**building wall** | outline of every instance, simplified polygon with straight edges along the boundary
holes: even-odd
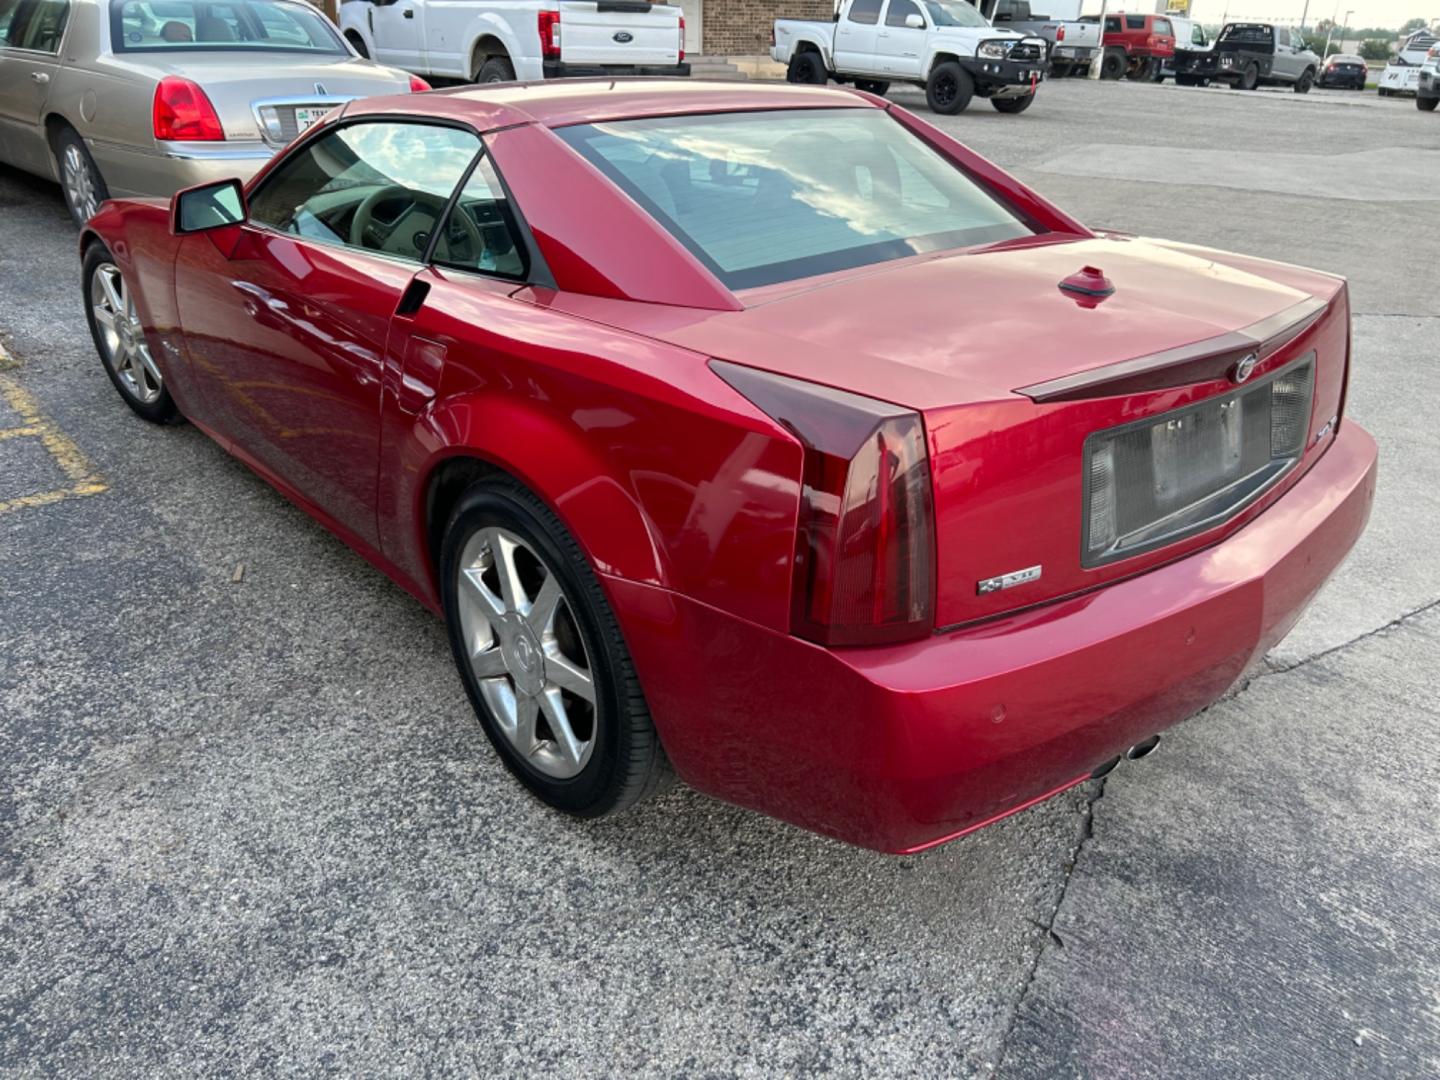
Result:
[[[770,38],[775,18],[831,19],[834,12],[834,0],[703,0],[703,50],[705,54],[734,56],[767,54],[770,49]]]

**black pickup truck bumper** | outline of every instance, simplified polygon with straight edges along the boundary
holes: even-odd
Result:
[[[689,63],[681,63],[670,65],[589,65],[569,63],[562,61],[543,61],[542,66],[543,78],[548,79],[598,77],[654,76],[689,77],[691,70]]]
[[[958,59],[959,64],[972,78],[978,91],[982,96],[993,97],[1023,96],[1032,92],[1034,87],[1046,77],[1051,67],[1045,58],[1030,61],[998,60],[975,57]]]

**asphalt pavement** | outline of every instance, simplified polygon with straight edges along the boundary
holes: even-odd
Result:
[[[1172,730],[1157,754],[944,848],[906,859],[865,853],[680,789],[612,821],[577,823],[545,810],[506,776],[470,715],[438,621],[191,427],[153,429],[123,408],[97,362],[82,318],[74,235],[56,187],[0,167],[0,478],[0,1069],[5,1076],[398,1075],[1422,1077],[1440,1074],[1440,693],[1440,441],[1434,419],[1440,310],[1424,263],[1437,248],[1439,117],[1373,94],[1241,92],[1062,80],[1021,117],[1002,117],[983,103],[941,124],[1090,224],[1205,243],[1347,274],[1356,315],[1349,416],[1375,432],[1384,458],[1371,530],[1292,635],[1221,703]]]

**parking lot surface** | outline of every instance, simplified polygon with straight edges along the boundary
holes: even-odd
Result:
[[[1405,101],[1336,91],[1244,93],[1066,80],[1049,85],[1024,117],[1002,117],[983,104],[940,124],[1093,226],[1178,238],[1345,273],[1351,282],[1356,354],[1347,414],[1377,435],[1383,470],[1370,531],[1292,635],[1222,702],[1170,732],[1157,754],[944,848],[903,860],[855,850],[679,789],[615,820],[582,824],[546,810],[509,779],[471,716],[438,621],[193,428],[151,428],[125,410],[94,357],[80,302],[75,240],[58,188],[0,168],[0,560],[0,1071],[8,1075],[190,1076],[216,1072],[380,1074],[1206,1076],[1395,1077],[1440,1075],[1440,691],[1440,437],[1429,407],[1440,398],[1440,303],[1421,265],[1437,247],[1436,120]]]

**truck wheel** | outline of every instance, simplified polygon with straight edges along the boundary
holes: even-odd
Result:
[[[1128,66],[1128,58],[1122,50],[1107,50],[1104,55],[1101,68],[1101,78],[1109,80],[1117,80],[1125,74]]]
[[[998,111],[1004,114],[1018,114],[1024,112],[1034,102],[1035,94],[1031,94],[1020,97],[996,98],[990,98],[992,106]]]
[[[78,132],[65,125],[54,138],[54,152],[56,167],[67,207],[76,226],[83,226],[109,196],[105,181]]]
[[[787,69],[787,81],[791,83],[821,85],[827,82],[828,74],[820,54],[814,51],[805,51],[792,56]]]
[[[505,57],[489,57],[482,65],[476,79],[476,83],[487,84],[513,82],[516,78],[513,66],[509,59]]]
[[[974,93],[974,83],[970,75],[956,61],[947,61],[937,65],[932,71],[926,85],[927,105],[936,113],[944,115],[955,115],[963,112],[970,102]]]
[[[871,94],[882,97],[887,93],[890,86],[889,82],[885,81],[862,79],[857,79],[854,84],[856,89]]]
[[[1416,106],[1418,110],[1427,112],[1434,111],[1440,102],[1440,98],[1432,97],[1422,97],[1417,94],[1416,101]]]
[[[1294,86],[1294,92],[1300,94],[1308,93],[1314,84],[1315,74],[1312,69],[1307,69]]]
[[[1240,89],[1250,91],[1257,88],[1259,81],[1259,72],[1258,65],[1252,61],[1244,70],[1238,85]]]

